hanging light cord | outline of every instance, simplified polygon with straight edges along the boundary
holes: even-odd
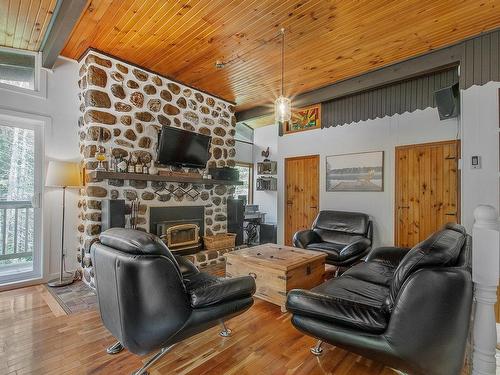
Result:
[[[285,95],[284,94],[284,50],[285,46],[284,44],[285,34],[285,30],[283,27],[281,30],[282,45],[281,48],[281,96]]]

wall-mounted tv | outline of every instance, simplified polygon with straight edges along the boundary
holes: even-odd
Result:
[[[180,129],[167,126],[163,126],[159,134],[158,149],[158,155],[157,160],[159,164],[181,166],[196,168],[206,168],[206,164],[209,158],[209,153],[211,138],[212,137]]]

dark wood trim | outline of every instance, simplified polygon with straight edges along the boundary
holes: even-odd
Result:
[[[91,178],[99,180],[109,179],[122,180],[130,180],[153,181],[175,182],[180,183],[202,184],[207,185],[242,185],[241,181],[218,180],[212,179],[198,178],[178,176],[169,176],[155,175],[132,173],[111,172],[105,171],[92,171],[88,173]]]
[[[254,192],[254,165],[253,163],[236,161],[236,166],[246,167],[249,168],[249,193],[248,200],[247,204],[253,204]]]
[[[65,0],[60,2],[59,8],[56,14],[55,19],[51,27],[48,35],[42,47],[42,67],[49,69],[52,69],[57,59],[65,45],[73,29],[77,23],[81,14],[84,10],[88,0]]]
[[[204,90],[197,87],[171,77],[171,76],[164,75],[157,72],[136,64],[112,54],[103,51],[96,48],[90,47],[79,57],[77,61],[79,62],[90,52],[95,52],[113,59],[115,59],[134,67],[142,70],[151,74],[154,74],[165,79],[167,79],[176,83],[183,85],[192,89],[211,96],[215,98],[223,101],[232,105],[236,105],[236,103],[227,99],[221,97]]]

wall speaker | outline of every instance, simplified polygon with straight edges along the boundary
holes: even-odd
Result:
[[[439,90],[434,93],[439,115],[440,120],[445,120],[451,118],[458,117],[460,111],[459,88],[459,84],[457,83],[453,85]]]
[[[102,218],[101,216],[102,224],[102,231],[106,230],[110,228],[119,227],[125,227],[125,200],[121,199],[115,199],[111,200],[103,200],[101,204],[102,204]]]

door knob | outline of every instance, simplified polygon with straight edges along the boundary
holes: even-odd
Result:
[[[287,202],[288,206],[289,205],[293,204],[293,201],[289,200]]]
[[[451,213],[447,213],[444,215],[451,216],[456,216],[457,213],[455,212],[449,212]]]

